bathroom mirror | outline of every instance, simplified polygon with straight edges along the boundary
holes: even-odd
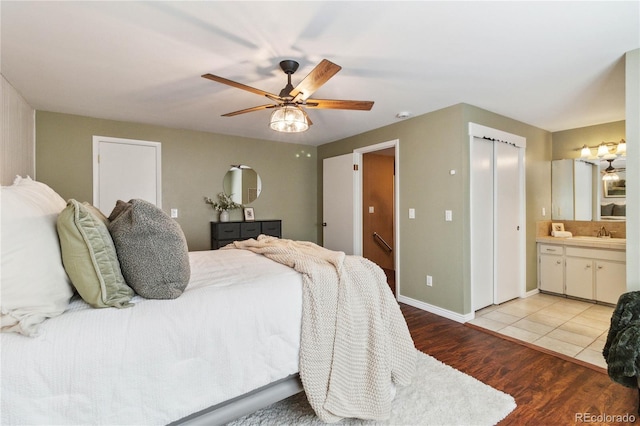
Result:
[[[224,192],[232,198],[236,202],[243,205],[249,204],[257,199],[261,192],[261,181],[260,177],[256,171],[250,167],[245,165],[232,165],[224,177],[223,182],[223,186]]]
[[[625,220],[626,211],[625,207],[626,199],[624,194],[626,163],[623,158],[619,158],[613,162],[620,180],[612,183],[604,183],[602,178],[608,162],[604,161],[597,165],[597,160],[592,162],[575,159],[552,160],[552,208],[551,215],[553,220],[593,220],[616,221]]]

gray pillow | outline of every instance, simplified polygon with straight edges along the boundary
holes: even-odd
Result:
[[[626,205],[619,205],[615,204],[613,207],[613,210],[612,215],[615,216],[626,216]]]
[[[174,299],[181,295],[190,280],[190,269],[187,243],[181,227],[163,211],[147,201],[137,199],[133,199],[126,203],[119,201],[109,218],[111,221],[108,226],[114,243],[122,272],[126,281],[140,296],[151,299]]]
[[[613,212],[614,205],[613,203],[609,203],[611,204],[601,205],[601,216],[611,216],[613,215],[612,211]]]

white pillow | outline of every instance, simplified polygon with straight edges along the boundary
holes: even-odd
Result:
[[[46,319],[60,314],[64,312],[73,293],[71,285],[62,264],[60,247],[56,227],[57,215],[65,208],[66,203],[58,194],[45,184],[26,178],[17,177],[12,186],[2,187],[0,196],[1,210],[1,302],[1,332],[16,332],[31,336],[36,334],[39,324]]]

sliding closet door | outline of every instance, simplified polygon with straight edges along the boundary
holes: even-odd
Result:
[[[520,296],[523,266],[522,261],[524,230],[522,225],[524,193],[522,175],[524,167],[522,149],[505,142],[473,137],[471,148],[471,178],[470,182],[471,200],[471,277],[472,309],[476,311],[492,304],[499,304]]]
[[[488,140],[474,138],[471,148],[471,164],[472,170],[471,189],[471,233],[472,255],[471,267],[472,271],[472,292],[473,310],[476,311],[493,304],[494,282],[494,266],[493,253],[494,223],[493,212],[494,208],[493,193],[494,177],[493,154],[493,142]]]
[[[521,225],[520,196],[521,198],[519,149],[506,143],[494,142],[495,154],[495,181],[494,190],[495,207],[494,211],[495,221],[495,246],[494,251],[496,269],[495,270],[495,282],[494,303],[498,304],[519,297],[519,280],[521,271],[520,252]]]

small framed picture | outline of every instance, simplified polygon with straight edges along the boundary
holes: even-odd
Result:
[[[552,223],[552,231],[557,231],[562,232],[565,230],[564,225],[563,223]]]
[[[251,207],[245,207],[244,210],[244,217],[245,221],[253,221],[255,220],[254,209]]]

